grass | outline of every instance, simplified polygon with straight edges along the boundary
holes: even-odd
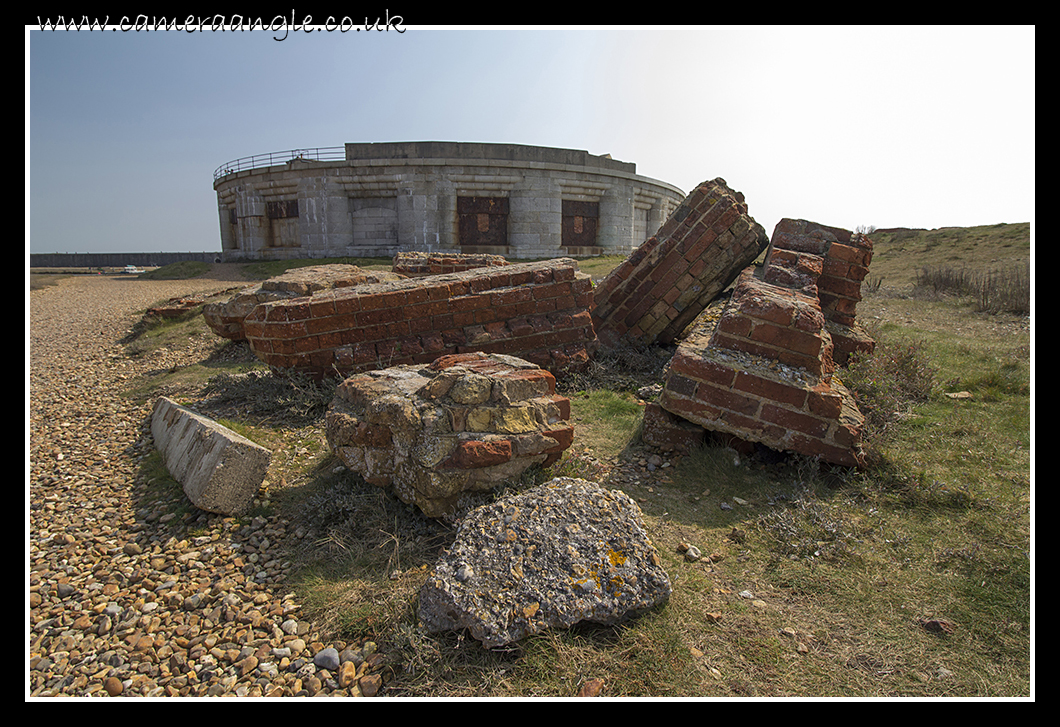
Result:
[[[941,228],[933,230],[920,230],[904,229],[888,232],[874,231],[869,236],[873,243],[873,256],[870,273],[873,278],[881,279],[884,285],[897,290],[907,290],[915,284],[918,272],[925,268],[963,268],[973,271],[984,272],[1001,267],[1022,267],[1030,262],[1030,223],[1003,224],[963,228]]]
[[[298,565],[284,591],[293,591],[324,639],[377,642],[391,666],[384,694],[411,697],[572,697],[591,679],[603,679],[603,697],[703,697],[1018,698],[1031,696],[1032,483],[1031,478],[1031,345],[1026,315],[982,313],[959,297],[913,295],[917,270],[955,253],[986,269],[1024,260],[1026,225],[884,234],[871,270],[886,283],[868,287],[857,313],[877,341],[877,351],[840,374],[869,416],[869,465],[861,471],[836,470],[807,457],[745,456],[711,445],[652,469],[640,464],[653,453],[639,442],[642,385],[657,379],[667,351],[629,349],[598,360],[586,374],[565,383],[576,431],[575,444],[553,468],[528,472],[498,495],[561,475],[581,476],[627,492],[637,501],[674,589],[667,604],[616,628],[587,625],[533,636],[503,649],[487,650],[460,633],[429,635],[416,629],[416,594],[454,532],[339,466],[324,441],[321,414],[330,392],[303,382],[283,380],[262,369],[210,369],[196,391],[201,404],[275,450],[266,511],[282,513],[312,534],[285,557]],[[199,334],[174,326],[162,346]],[[686,559],[683,544],[695,545],[704,557]]]
[[[30,290],[36,290],[51,286],[56,285],[63,279],[69,277],[69,275],[63,274],[39,273],[31,273],[29,277],[29,284]]]
[[[138,275],[139,279],[150,280],[177,280],[201,277],[210,272],[212,266],[208,263],[199,261],[183,261],[165,265]]]

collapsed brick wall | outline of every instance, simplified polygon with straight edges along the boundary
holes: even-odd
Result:
[[[737,275],[767,248],[768,238],[763,228],[748,215],[743,195],[727,187],[723,178],[701,184],[683,200],[654,236],[646,241],[604,279],[595,292],[594,324],[602,345],[613,346],[624,338],[641,345],[672,342]]]
[[[474,269],[466,272],[324,291],[311,296],[261,304],[245,319],[246,334],[253,352],[268,365],[323,376],[432,361],[442,355],[477,351],[515,355],[554,372],[585,365],[597,346],[591,315],[592,285],[589,276],[580,272],[574,259],[560,258],[555,260]]]
[[[695,438],[668,414],[701,425],[704,429],[779,449],[815,456],[846,466],[859,466],[865,462],[860,442],[864,419],[849,391],[836,375],[835,345],[831,331],[856,329],[853,312],[871,256],[871,243],[863,236],[802,221],[784,220],[777,226],[761,277],[751,268],[742,273],[719,320],[697,321],[667,367],[662,394],[645,432],[659,444],[669,438],[684,444]]]
[[[328,289],[400,280],[406,277],[392,272],[366,270],[354,265],[338,264],[329,264],[294,268],[280,275],[244,289],[224,301],[208,303],[203,310],[204,320],[214,333],[230,340],[241,341],[246,339],[243,322],[256,306],[264,302],[310,295]]]
[[[393,259],[392,272],[410,277],[454,273],[481,267],[502,266],[510,265],[502,255],[482,254],[471,254],[440,252],[432,253],[411,251],[398,253]]]

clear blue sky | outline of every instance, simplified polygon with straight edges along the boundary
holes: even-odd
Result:
[[[405,32],[310,32],[289,29],[281,42],[274,32],[26,31],[27,249],[33,252],[210,251],[221,249],[212,171],[227,160],[265,152],[357,142],[434,140],[517,143],[572,148],[636,163],[638,173],[672,183],[687,192],[701,181],[721,176],[745,194],[750,214],[770,232],[782,217],[803,218],[850,229],[863,225],[929,228],[1034,221],[1034,27],[683,27],[459,30],[407,27]]]

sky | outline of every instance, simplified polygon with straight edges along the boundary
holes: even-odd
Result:
[[[780,218],[799,218],[852,230],[860,226],[930,228],[1034,221],[1034,27],[1030,26],[679,26],[605,26],[464,28],[415,25],[413,17],[386,30],[329,30],[292,27],[244,31],[122,29],[115,18],[107,29],[56,31],[26,27],[26,252],[220,251],[220,233],[212,172],[230,159],[270,152],[360,142],[403,141],[497,142],[578,149],[636,164],[638,174],[668,182],[687,193],[701,182],[719,177],[744,194],[751,216],[771,234]]]

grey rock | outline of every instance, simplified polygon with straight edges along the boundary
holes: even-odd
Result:
[[[339,655],[338,650],[332,647],[328,647],[317,653],[314,658],[314,663],[318,668],[330,671],[336,670],[340,664]]]
[[[473,510],[462,522],[453,546],[446,552],[419,593],[419,618],[430,633],[465,628],[486,647],[498,647],[551,628],[566,628],[583,621],[614,625],[667,601],[672,585],[643,526],[640,508],[626,494],[580,479],[558,478],[525,493]]]

